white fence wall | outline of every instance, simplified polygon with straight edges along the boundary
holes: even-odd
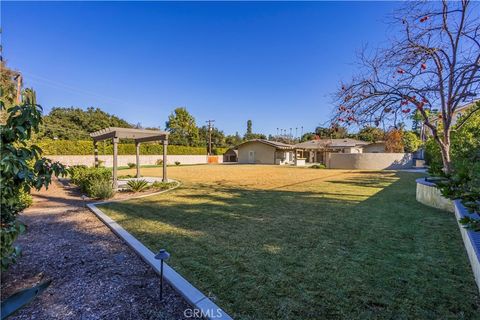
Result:
[[[381,170],[388,169],[386,170],[408,169],[412,168],[413,163],[412,158],[412,154],[408,153],[360,153],[356,154],[338,153],[328,153],[326,162],[327,168],[338,169],[349,169],[372,170]]]
[[[58,161],[65,165],[71,166],[72,165],[81,165],[94,166],[94,155],[47,155],[46,157],[56,161]],[[206,155],[167,155],[167,164],[173,164],[177,161],[183,164],[206,164],[208,160]],[[162,159],[163,155],[140,155],[140,165],[152,165],[156,164],[157,160]],[[127,166],[128,163],[136,163],[136,155],[118,155],[118,166]],[[99,160],[103,161],[103,165],[107,167],[113,167],[113,155],[99,155]],[[218,163],[223,163],[223,156],[218,156]]]

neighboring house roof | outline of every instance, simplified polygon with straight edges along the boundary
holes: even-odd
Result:
[[[323,149],[328,148],[349,147],[362,146],[370,144],[369,142],[362,141],[354,139],[348,138],[343,139],[323,139],[306,141],[295,145],[295,148],[304,149]]]
[[[282,143],[281,142],[273,141],[262,139],[253,139],[242,143],[238,146],[237,147],[237,148],[243,145],[248,143],[257,142],[261,143],[274,147],[278,149],[283,149],[287,150],[292,149],[295,147],[293,145]]]

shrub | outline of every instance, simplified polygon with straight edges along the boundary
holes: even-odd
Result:
[[[404,151],[407,153],[413,153],[417,151],[420,147],[422,143],[421,139],[419,138],[417,134],[411,131],[404,131],[403,134],[402,140],[404,147]]]
[[[44,139],[39,141],[38,140],[38,145],[43,149],[45,154],[50,155],[93,155],[94,151],[92,141],[86,140],[60,140]],[[173,155],[205,155],[207,150],[203,147],[194,147],[186,146],[168,145],[168,154]],[[159,155],[163,154],[163,146],[158,143],[149,143],[147,144],[141,144],[140,149],[141,154],[146,155]],[[118,155],[134,155],[136,151],[134,143],[120,143],[118,146]],[[98,148],[100,154],[111,155],[113,154],[113,145],[109,143],[104,144],[99,144]],[[218,148],[218,153],[223,154],[228,148]]]
[[[165,190],[172,188],[177,184],[174,182],[167,182],[155,181],[151,186],[152,189]]]
[[[175,161],[175,165],[179,166],[181,163],[179,161]]]
[[[109,184],[111,189],[111,171],[106,168],[100,168],[81,166],[74,166],[69,168],[69,173],[71,178],[71,182],[80,187],[83,193],[84,192],[90,197],[97,197],[92,193],[96,189],[95,185],[99,184],[101,185],[105,184]]]
[[[464,124],[453,131],[451,139],[452,143],[451,157],[452,163],[452,173],[447,176],[448,182],[440,184],[440,188],[444,196],[451,199],[459,199],[468,210],[470,215],[460,220],[466,227],[480,233],[480,137],[480,102],[477,102],[477,108],[475,113],[465,115],[465,123],[461,117],[459,122]]]
[[[136,168],[136,164],[134,163],[129,163],[126,165],[130,168]]]
[[[148,183],[146,180],[142,179],[140,180],[131,180],[127,182],[127,186],[130,191],[135,192],[140,192],[148,188]]]
[[[425,159],[426,163],[429,167],[428,171],[430,175],[435,176],[443,176],[443,170],[442,172],[443,165],[440,148],[433,138],[429,138],[425,144]]]
[[[0,110],[5,113],[6,120],[0,124],[0,173],[1,196],[0,225],[0,262],[2,270],[6,270],[10,264],[14,263],[21,252],[20,247],[14,245],[17,238],[25,229],[23,223],[17,220],[17,216],[24,208],[30,204],[30,199],[27,195],[32,188],[39,190],[43,187],[48,187],[51,182],[52,176],[64,175],[64,165],[42,157],[42,151],[38,146],[30,144],[33,134],[38,132],[42,118],[41,114],[42,110],[40,106],[36,104],[33,91],[24,91],[29,93],[29,100],[18,106],[11,106],[5,111],[6,105],[1,101]]]
[[[316,164],[311,166],[310,167],[310,168],[317,169],[324,169],[327,167],[323,164]]]
[[[115,193],[115,191],[113,190],[111,182],[108,180],[97,179],[99,180],[92,180],[89,185],[88,188],[87,193],[90,197],[100,199],[108,199],[113,197]]]
[[[163,165],[163,159],[157,159],[156,161],[156,165],[160,165],[159,166]]]

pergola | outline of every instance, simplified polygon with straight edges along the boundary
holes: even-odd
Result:
[[[118,144],[120,139],[131,139],[135,141],[136,151],[136,174],[137,178],[140,178],[140,144],[144,142],[158,141],[162,141],[163,147],[163,176],[162,181],[167,182],[167,153],[168,137],[169,133],[164,131],[150,130],[126,128],[114,127],[109,127],[89,134],[93,138],[94,147],[95,167],[98,167],[99,163],[98,158],[98,142],[101,141],[111,139],[113,143],[113,186],[116,190],[118,186],[117,178],[118,162]]]

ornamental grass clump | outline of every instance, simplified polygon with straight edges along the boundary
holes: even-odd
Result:
[[[149,188],[148,183],[146,180],[142,179],[140,180],[131,180],[127,182],[127,186],[129,190],[136,193],[136,192],[140,192],[145,190]]]

